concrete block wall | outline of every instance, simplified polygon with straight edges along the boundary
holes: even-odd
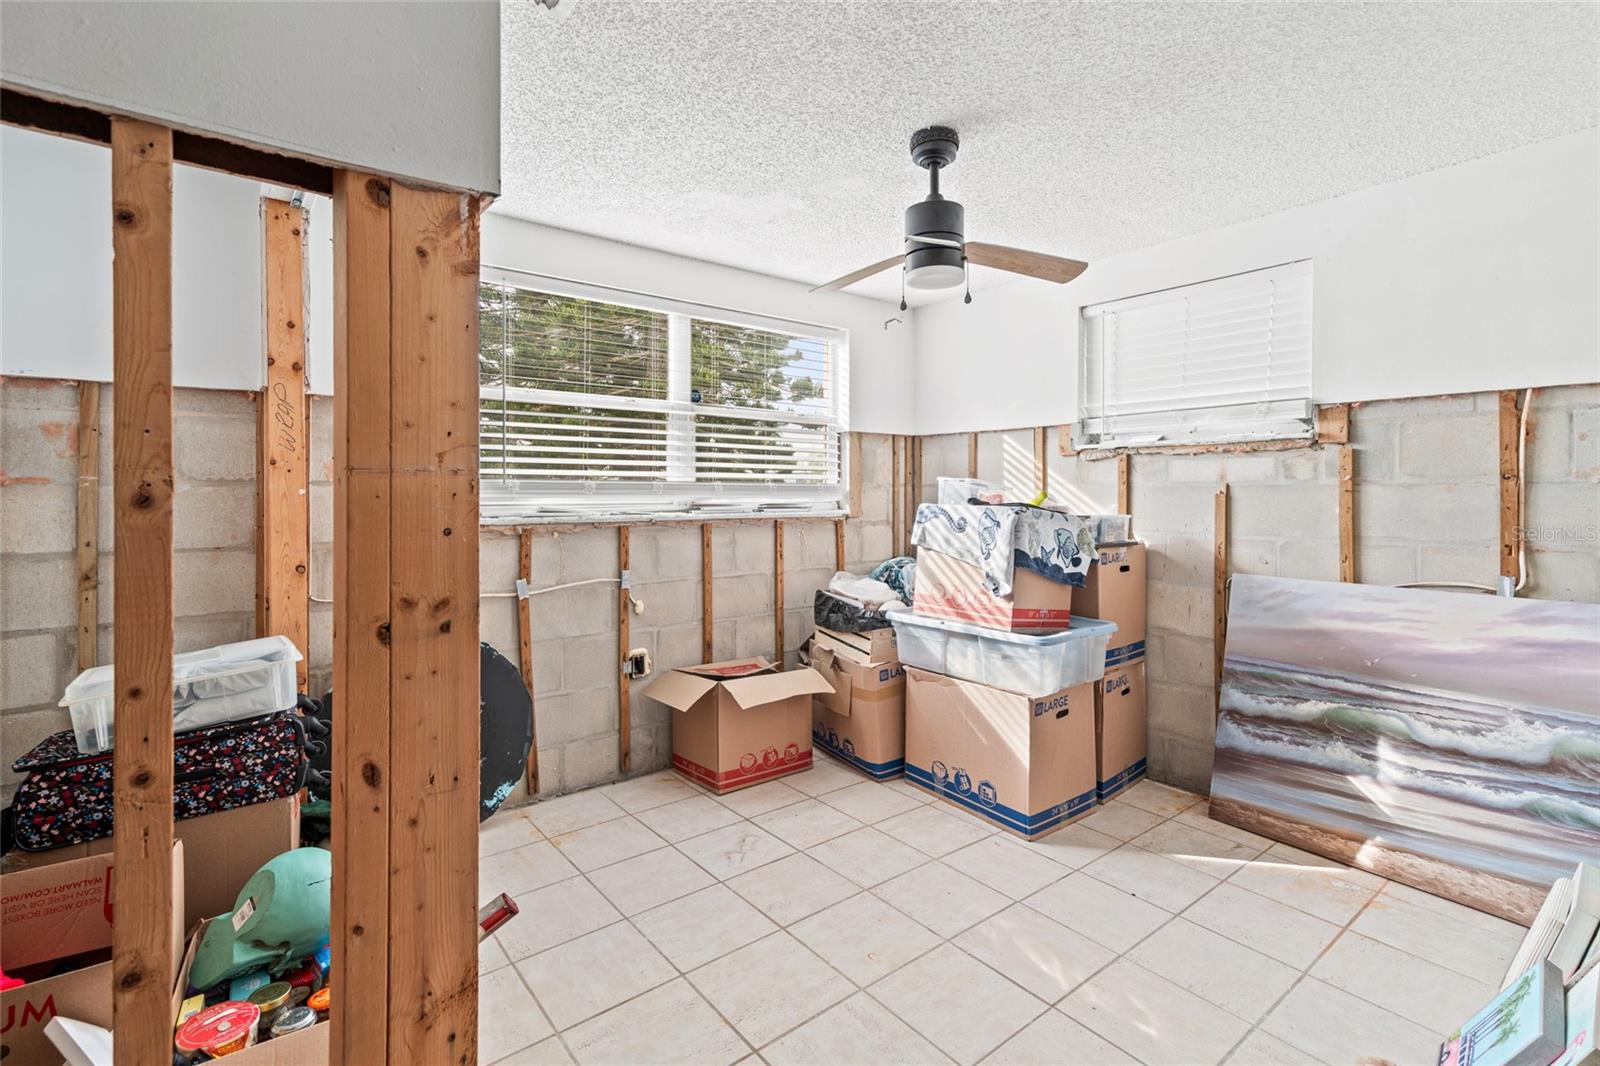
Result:
[[[1192,456],[1134,455],[1130,475],[1135,534],[1149,545],[1148,715],[1150,775],[1160,781],[1203,792],[1208,790],[1214,737],[1213,650],[1213,524],[1215,491],[1225,481],[1230,489],[1230,562],[1232,571],[1328,581],[1338,578],[1337,449],[1311,448],[1294,451]],[[1498,573],[1498,395],[1482,394],[1363,403],[1351,411],[1351,438],[1356,454],[1356,580],[1379,585],[1446,580],[1494,586]],[[1539,390],[1534,396],[1526,461],[1526,512],[1529,576],[1523,596],[1600,603],[1600,384]],[[1059,428],[1047,432],[1048,483],[1051,497],[1086,512],[1115,510],[1116,463],[1059,454]],[[979,434],[979,476],[1006,484],[1013,497],[1033,494],[1032,429]],[[924,492],[930,499],[936,477],[967,475],[967,435],[924,438]]]

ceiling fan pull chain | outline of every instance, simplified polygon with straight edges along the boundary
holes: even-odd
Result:
[[[962,265],[964,274],[965,290],[964,303],[969,305],[972,301],[970,289],[970,269],[969,262],[964,253]]]
[[[903,311],[907,310],[907,305],[905,292],[906,286],[906,268],[902,266],[901,274],[902,286],[902,295],[900,303],[900,310]]]

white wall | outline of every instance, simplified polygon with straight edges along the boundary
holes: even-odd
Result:
[[[1081,306],[1300,259],[1313,259],[1313,393],[1317,402],[1340,402],[1600,381],[1600,332],[1597,328],[1600,234],[1596,131],[1591,129],[1389,184],[1095,262],[1081,278],[1063,287],[1028,280],[975,294],[971,306],[956,298],[917,310],[916,432],[941,433],[1065,423],[1076,419],[1078,312]]]
[[[499,4],[475,0],[471,2],[363,3],[222,2],[150,3],[7,2],[0,48],[0,79],[16,88],[298,155],[468,190],[499,192]]]
[[[912,379],[915,371],[913,313],[884,330],[886,319],[903,316],[894,304],[841,293],[811,294],[803,284],[526,222],[489,212],[483,219],[481,259],[484,265],[529,272],[850,330],[850,428],[877,433],[911,433],[915,424]]]

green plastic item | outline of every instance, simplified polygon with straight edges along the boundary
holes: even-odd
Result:
[[[197,950],[190,974],[190,987],[203,990],[248,971],[265,968],[277,974],[312,953],[330,940],[331,874],[331,853],[323,848],[298,848],[275,856],[248,880],[236,898],[235,910],[212,919]]]

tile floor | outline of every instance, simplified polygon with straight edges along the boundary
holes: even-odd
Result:
[[[1520,927],[1212,821],[1202,798],[1147,781],[1073,825],[1036,843],[1023,843],[900,782],[872,783],[822,755],[806,773],[714,799],[668,771],[499,814],[480,835],[481,892],[511,892],[522,913],[481,947],[480,1060],[486,1063],[1125,1063],[1346,1064],[1364,1056],[1431,1064],[1440,1036],[1488,1000],[1522,936]]]

